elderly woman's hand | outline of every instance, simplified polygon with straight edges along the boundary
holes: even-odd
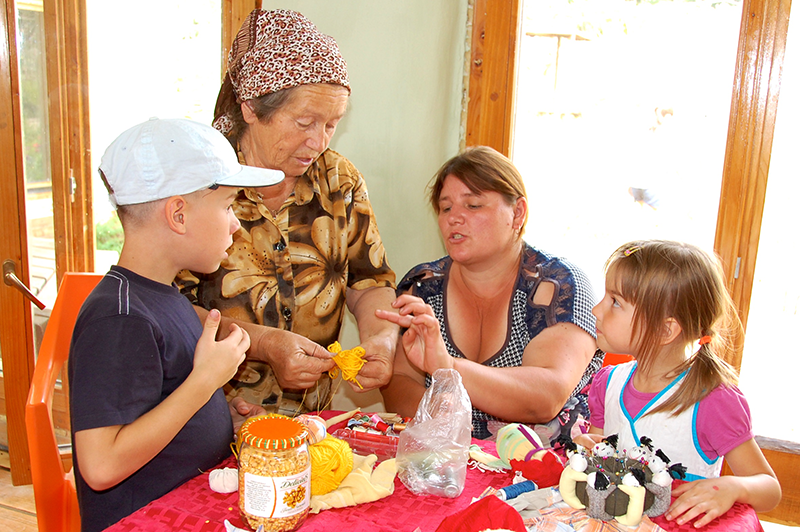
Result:
[[[292,332],[268,327],[259,327],[259,332],[253,339],[251,348],[249,352],[250,358],[265,361],[270,365],[280,386],[285,389],[306,389],[315,385],[323,373],[333,368],[335,364],[332,360],[333,355],[320,345],[302,336]]]
[[[442,338],[438,321],[431,307],[418,297],[406,294],[398,297],[391,305],[398,310],[399,314],[381,310],[376,310],[376,316],[396,324],[407,329],[402,336],[402,342],[407,358],[414,366],[428,374],[432,374],[439,368],[453,369],[453,359],[447,351]]]
[[[359,372],[357,379],[361,387],[352,382],[349,383],[355,392],[365,392],[385,385],[390,381],[393,371],[394,351],[395,351],[397,335],[391,331],[385,334],[372,336],[361,343],[361,347],[366,351],[364,357],[366,362]]]

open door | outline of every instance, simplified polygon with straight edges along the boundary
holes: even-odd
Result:
[[[143,0],[134,6],[101,0],[2,0],[3,39],[0,55],[0,261],[8,260],[21,284],[49,307],[55,300],[56,288],[65,272],[104,271],[115,262],[121,233],[95,172],[105,147],[123,130],[152,116],[189,118],[210,124],[227,48],[245,16],[261,2],[257,0],[212,0],[188,6],[177,1]],[[36,344],[46,326],[48,310],[40,311],[13,286],[0,284],[0,459],[10,463],[14,485],[31,482],[25,431],[24,406],[36,357]],[[55,426],[68,452],[70,439],[66,379],[53,400]]]
[[[0,376],[1,390],[0,411],[6,422],[0,426],[0,448],[7,452],[14,485],[30,483],[30,470],[25,432],[24,406],[35,361],[36,349],[47,320],[47,307],[54,301],[58,282],[65,271],[91,271],[93,267],[93,230],[89,173],[88,119],[85,32],[76,30],[85,26],[83,1],[45,0],[18,2],[3,0],[2,9],[4,39],[0,57],[2,76],[0,120],[0,150],[3,162],[0,169],[0,222],[4,228],[0,240],[0,258],[3,263],[4,283],[0,292]],[[69,438],[66,388],[58,388],[54,403],[54,413],[67,443]]]

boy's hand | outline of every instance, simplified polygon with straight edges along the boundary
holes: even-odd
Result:
[[[229,403],[230,412],[232,417],[234,434],[237,434],[243,422],[247,419],[251,417],[268,414],[262,406],[246,402],[245,400],[240,397],[233,397]]]
[[[672,496],[676,498],[665,515],[665,518],[669,521],[675,520],[677,524],[681,525],[701,515],[692,525],[696,528],[704,526],[729,510],[737,500],[738,496],[736,483],[730,481],[733,477],[724,477],[704,479],[682,484],[673,489]]]
[[[231,323],[229,335],[223,340],[216,341],[217,330],[221,319],[219,311],[213,308],[209,313],[205,320],[203,332],[196,346],[194,360],[194,368],[192,373],[196,373],[198,377],[202,377],[203,381],[212,385],[214,390],[221,387],[234,377],[240,364],[244,361],[246,352],[250,345],[250,338],[246,331],[237,325]]]

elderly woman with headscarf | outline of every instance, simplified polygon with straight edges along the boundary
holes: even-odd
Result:
[[[247,362],[230,386],[229,396],[240,396],[271,411],[293,412],[327,407],[333,390],[327,372],[335,366],[326,347],[338,339],[346,305],[356,319],[366,362],[352,386],[356,391],[377,388],[390,380],[398,327],[375,317],[376,308],[389,308],[394,297],[395,273],[389,268],[363,177],[350,161],[327,147],[347,108],[350,92],[347,68],[334,39],[322,33],[300,13],[285,10],[267,11],[256,9],[246,18],[231,47],[227,73],[216,103],[214,126],[228,138],[244,164],[284,171],[286,177],[281,183],[268,187],[243,189],[232,207],[242,225],[218,272],[210,275],[182,274],[180,281],[191,300],[204,309],[218,308],[225,318],[232,319],[247,329],[253,341]]]

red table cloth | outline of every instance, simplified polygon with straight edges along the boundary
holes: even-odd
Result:
[[[325,510],[317,514],[311,514],[300,529],[304,532],[320,532],[334,530],[373,532],[412,532],[418,527],[424,532],[435,531],[443,518],[469,505],[473,497],[479,496],[488,485],[497,488],[511,484],[511,475],[468,469],[465,487],[461,495],[454,499],[432,496],[416,496],[405,487],[399,479],[395,478],[395,492],[390,496],[374,502],[347,508]],[[235,526],[246,529],[239,516],[238,493],[224,494],[213,492],[208,485],[209,472],[205,472],[112,526],[109,531],[205,531],[224,532],[223,520],[227,519]],[[232,456],[218,467],[237,467],[235,460]],[[494,445],[485,445],[487,451],[494,452]]]
[[[310,514],[299,530],[303,532],[320,532],[334,530],[344,530],[356,532],[412,532],[418,529],[422,532],[435,532],[443,519],[465,508],[488,487],[499,488],[511,484],[512,475],[508,473],[485,472],[468,467],[465,487],[461,495],[454,499],[432,496],[416,496],[396,477],[394,493],[384,499],[351,507],[325,510],[317,514]],[[228,519],[234,526],[247,529],[239,517],[238,493],[222,494],[211,491],[208,482],[209,472],[204,472],[107,529],[112,532],[149,531],[224,532],[223,520]],[[763,531],[755,511],[749,506],[737,504],[728,512],[704,528],[705,532]],[[658,516],[652,520],[668,531],[698,530],[688,524],[680,527]],[[496,456],[496,449],[493,442],[472,440],[486,451]],[[217,467],[237,467],[234,457],[230,457]]]

